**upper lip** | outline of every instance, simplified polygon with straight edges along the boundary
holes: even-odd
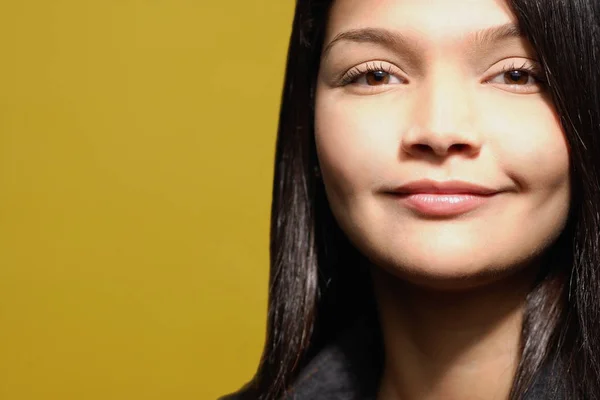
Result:
[[[417,194],[421,193],[436,194],[465,194],[488,195],[494,194],[498,192],[498,190],[490,188],[477,184],[469,182],[456,180],[444,181],[425,180],[414,181],[393,189],[393,193],[404,194]]]

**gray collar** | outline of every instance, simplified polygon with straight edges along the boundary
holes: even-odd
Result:
[[[317,354],[302,371],[292,386],[286,393],[282,399],[287,400],[375,400],[380,372],[379,367],[381,363],[378,335],[379,333],[369,328],[373,326],[364,319],[360,319],[355,325]]]

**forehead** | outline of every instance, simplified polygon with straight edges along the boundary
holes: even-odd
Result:
[[[393,30],[399,30],[412,35],[420,40],[440,42],[447,40],[458,39],[471,32],[516,21],[514,16],[506,0],[335,0],[329,17],[326,36],[326,43],[338,34],[348,30],[369,27],[383,28]]]

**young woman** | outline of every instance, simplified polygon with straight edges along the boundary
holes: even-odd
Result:
[[[592,0],[297,0],[278,134],[272,210],[270,293],[268,331],[263,357],[254,379],[232,398],[265,399],[600,399],[600,77],[600,2]]]

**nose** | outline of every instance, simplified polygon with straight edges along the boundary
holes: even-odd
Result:
[[[402,151],[414,157],[447,157],[453,154],[462,154],[469,157],[473,157],[480,152],[482,144],[482,138],[474,129],[472,119],[473,109],[471,105],[469,89],[466,83],[453,82],[446,78],[445,82],[432,82],[415,94],[414,109],[409,127],[402,136],[401,143]]]

